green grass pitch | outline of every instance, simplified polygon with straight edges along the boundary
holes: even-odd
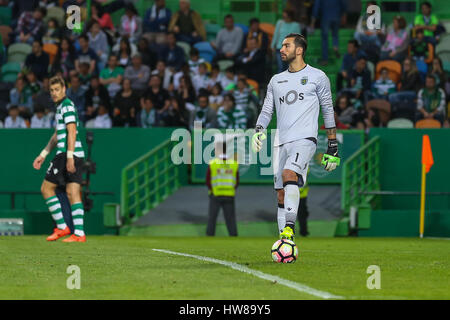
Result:
[[[300,250],[299,261],[293,264],[276,264],[271,261],[270,248],[276,238],[229,238],[225,237],[209,238],[204,237],[188,238],[88,236],[88,243],[47,243],[44,236],[24,236],[20,237],[0,237],[0,299],[287,299],[319,299],[312,295],[217,264],[181,256],[170,255],[152,250],[157,248],[234,262],[251,269],[273,275],[348,299],[450,299],[450,241],[434,239],[360,238],[296,238]],[[69,290],[66,286],[67,278],[71,275],[66,272],[69,265],[79,265],[81,273],[81,290]],[[368,289],[366,285],[369,275],[366,268],[371,265],[378,265],[381,270],[381,289]]]

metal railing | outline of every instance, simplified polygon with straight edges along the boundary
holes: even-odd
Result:
[[[124,224],[129,224],[136,221],[140,217],[159,204],[180,187],[179,176],[179,168],[171,160],[171,147],[174,142],[168,140],[126,166],[122,171],[121,186],[121,216]]]
[[[379,137],[374,137],[363,146],[349,158],[343,164],[341,195],[341,207],[347,214],[351,206],[359,205],[363,203],[368,203],[373,199],[374,195],[369,193],[380,190],[380,158],[379,154],[380,150],[380,141]]]

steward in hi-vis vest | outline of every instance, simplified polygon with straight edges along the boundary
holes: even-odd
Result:
[[[226,225],[230,236],[237,236],[237,231],[235,211],[235,193],[238,186],[239,180],[238,162],[236,160],[227,158],[225,150],[227,149],[224,142],[223,147],[224,152],[220,154],[210,161],[207,173],[206,182],[209,192],[209,214],[207,230],[207,236],[214,236],[217,218],[220,208],[223,208]]]

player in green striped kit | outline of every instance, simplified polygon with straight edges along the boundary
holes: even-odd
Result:
[[[82,170],[84,158],[84,150],[78,135],[77,129],[79,126],[79,122],[76,108],[72,101],[66,97],[66,87],[64,81],[61,77],[54,77],[50,79],[50,94],[57,107],[55,118],[57,123],[55,132],[47,145],[40,154],[34,161],[33,166],[36,170],[40,169],[47,155],[57,146],[56,156],[51,162],[41,187],[41,191],[54,221],[56,224],[53,234],[46,239],[49,241],[54,241],[71,233],[63,218],[60,202],[56,196],[55,190],[59,186],[65,186],[67,195],[70,202],[75,232],[71,236],[63,240],[63,242],[86,242],[86,237],[84,231],[84,211],[81,196]]]

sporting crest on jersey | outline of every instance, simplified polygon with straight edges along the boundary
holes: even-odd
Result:
[[[308,81],[308,77],[306,76],[301,79],[301,83],[302,85],[306,85]]]

